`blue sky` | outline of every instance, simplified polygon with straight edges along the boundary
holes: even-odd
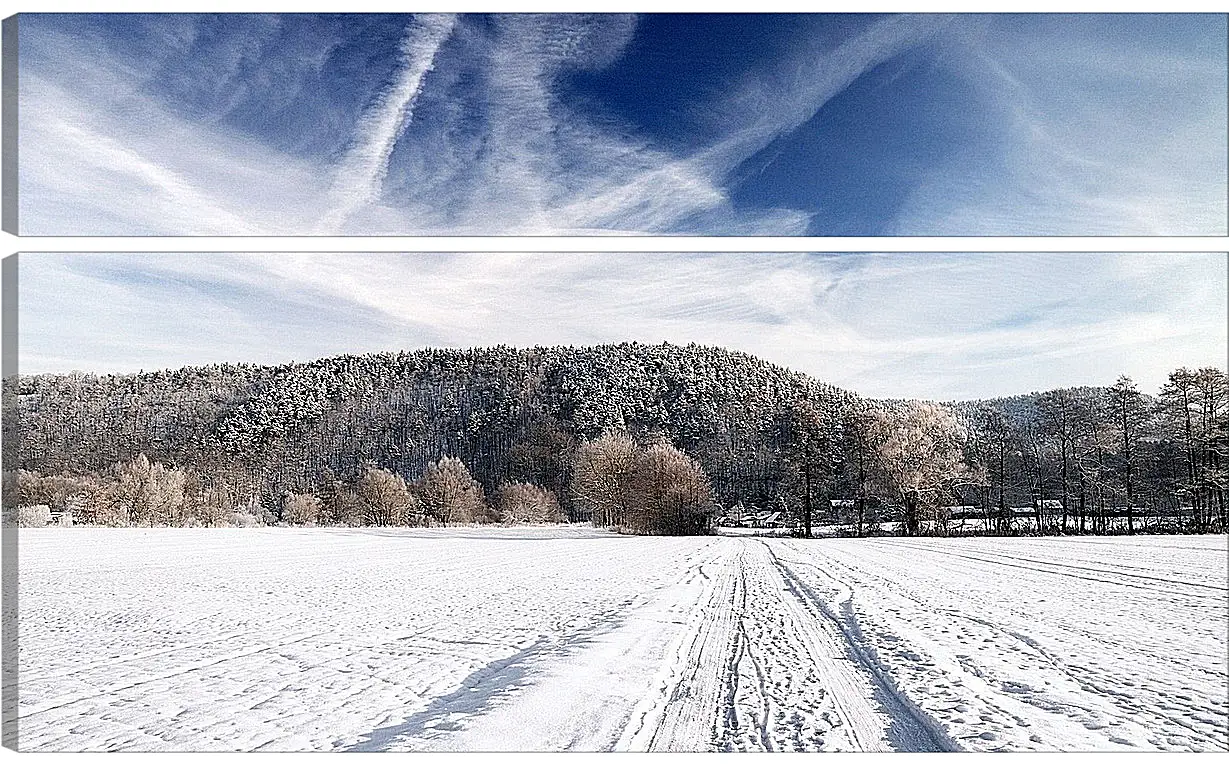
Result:
[[[996,396],[1064,386],[1110,384],[1124,372],[1152,392],[1180,365],[1228,367],[1229,259],[1225,254],[579,254],[25,254],[19,256],[19,365],[22,372],[129,372],[225,361],[275,363],[334,355],[440,346],[587,344],[627,341],[711,344],[741,350],[867,395],[950,399]]]
[[[22,15],[20,21],[20,215],[23,234],[583,234],[592,232],[829,235],[1226,235],[1226,17],[1222,15],[552,15]]]

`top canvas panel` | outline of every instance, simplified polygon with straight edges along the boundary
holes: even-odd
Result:
[[[6,126],[17,125],[16,174],[7,176],[5,228],[23,235],[508,235],[647,234],[732,235],[1227,235],[1227,28],[1224,14],[943,15],[785,14],[614,15],[22,14],[5,21]]]

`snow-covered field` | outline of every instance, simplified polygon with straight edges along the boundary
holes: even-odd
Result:
[[[22,750],[1020,750],[1227,749],[1229,587],[1225,537],[803,540],[747,537],[676,538],[620,537],[588,528],[510,529],[53,529],[20,531],[19,744]]]

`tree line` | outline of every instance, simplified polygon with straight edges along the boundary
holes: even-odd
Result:
[[[496,523],[519,524],[558,523],[567,521],[553,492],[527,483],[507,482],[490,499],[458,458],[448,456],[430,464],[423,476],[411,481],[384,469],[369,464],[349,483],[326,475],[323,483],[309,491],[285,493],[275,508],[263,506],[254,496],[237,493],[225,483],[205,484],[195,470],[166,467],[142,454],[130,461],[119,463],[103,472],[86,475],[46,475],[18,469],[10,490],[19,509],[25,510],[27,525],[47,525],[51,520],[37,518],[39,508],[72,522],[121,527],[138,526],[253,526],[283,524],[305,526],[418,526]]]
[[[981,503],[996,515],[1000,529],[1012,525],[1004,513],[1011,498],[1052,499],[1055,505],[1035,505],[1035,528],[1043,532],[1107,532],[1113,525],[1124,525],[1129,534],[1142,525],[1153,530],[1224,531],[1226,519],[1226,488],[1229,477],[1229,379],[1219,368],[1175,369],[1156,397],[1144,395],[1130,378],[1122,375],[1111,387],[1059,389],[1028,398],[965,405],[961,410],[969,434],[966,443],[967,462],[977,469],[976,480],[983,484]]]
[[[218,365],[127,375],[40,375],[5,382],[16,401],[19,471],[6,472],[5,498],[80,522],[114,525],[262,524],[413,525],[579,521],[639,533],[701,533],[730,515],[777,516],[808,536],[819,526],[857,536],[890,529],[905,534],[968,532],[969,517],[984,534],[1224,530],[1229,432],[1229,385],[1219,369],[1176,370],[1156,397],[1143,394],[1126,376],[1110,387],[1082,387],[986,401],[954,403],[871,400],[744,354],[714,347],[628,344],[600,346],[433,350],[341,357],[276,366]]]

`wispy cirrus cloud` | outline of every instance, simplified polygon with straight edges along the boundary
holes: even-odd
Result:
[[[347,218],[357,209],[377,201],[387,172],[389,160],[396,142],[410,118],[413,105],[423,87],[423,79],[434,67],[434,60],[440,47],[451,33],[457,20],[454,14],[421,15],[408,28],[401,46],[401,68],[394,83],[358,121],[353,142],[335,172],[331,194],[338,202],[320,224],[320,234],[329,234],[342,230]]]
[[[1125,372],[1154,390],[1176,366],[1226,365],[1229,256],[1216,254],[212,254],[208,256],[129,254],[25,254],[20,257],[20,366],[24,373],[74,370],[127,371],[226,361],[271,363],[339,354],[444,346],[694,342],[738,349],[872,396],[959,398],[994,396],[1063,386],[1106,384]]]
[[[930,15],[773,17],[676,17],[561,14],[426,16],[137,16],[109,20],[88,16],[22,16],[20,212],[26,234],[584,234],[598,232],[737,234],[1217,234],[1225,228],[1225,21],[1223,16],[1086,17]]]
[[[1044,46],[1011,34],[1019,28],[989,29],[966,39],[965,75],[986,95],[1003,135],[1001,150],[979,168],[950,168],[951,173],[936,173],[914,188],[895,225],[895,231],[913,234],[942,234],[965,231],[1009,235],[1035,228],[1043,232],[1080,232],[1091,235],[1171,235],[1227,232],[1226,191],[1229,160],[1224,16],[1204,18],[1220,31],[1220,42],[1181,45],[1171,36],[1159,40],[1145,35],[1130,46],[1121,37],[1108,41],[1077,33],[1090,27],[1088,20],[1070,19],[1071,31],[1047,33]]]

